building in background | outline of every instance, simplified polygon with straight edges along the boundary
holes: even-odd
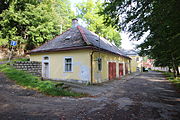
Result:
[[[133,50],[127,50],[126,49],[125,54],[131,58],[132,59],[131,62],[131,71],[134,72],[141,72],[142,71],[143,63],[143,58],[140,56],[139,56],[137,51]]]

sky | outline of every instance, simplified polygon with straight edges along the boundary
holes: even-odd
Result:
[[[137,45],[143,42],[145,40],[143,39],[142,39],[138,41],[130,41],[129,35],[128,34],[130,33],[124,32],[123,31],[121,32],[120,33],[122,39],[121,42],[121,48],[128,50],[134,49],[136,46]],[[71,4],[71,7],[74,12],[76,12],[75,4],[80,3],[78,2],[87,1],[85,0],[70,0]],[[79,24],[85,27],[85,25],[83,25],[83,20],[82,22],[80,19]]]

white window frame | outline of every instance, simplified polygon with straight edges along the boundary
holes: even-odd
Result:
[[[73,57],[64,57],[64,72],[73,72]],[[66,63],[65,65],[66,61],[65,60],[67,59],[71,59],[71,71],[65,71]]]

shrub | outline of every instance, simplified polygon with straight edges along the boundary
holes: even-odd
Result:
[[[24,86],[31,89],[34,89],[47,95],[56,96],[65,96],[80,97],[85,96],[85,94],[77,93],[67,90],[61,89],[63,88],[56,87],[56,83],[51,81],[41,81],[39,77],[34,76],[29,73],[23,71],[17,70],[14,68],[8,65],[4,64],[0,65],[0,71],[4,73],[5,73],[6,76],[10,79],[16,81],[17,84]]]

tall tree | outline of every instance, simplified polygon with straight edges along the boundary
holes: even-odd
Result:
[[[3,10],[1,14],[0,15],[0,44],[8,44],[12,40],[18,41],[18,45],[24,44],[26,45],[26,49],[29,50],[33,49],[35,47],[40,45],[48,40],[52,39],[52,38],[58,34],[59,34],[60,28],[59,24],[63,24],[63,28],[62,31],[68,27],[71,23],[70,19],[73,15],[72,11],[70,9],[70,5],[67,0],[48,0],[42,1],[38,0],[11,0],[7,9]]]
[[[174,71],[174,73],[179,74],[178,67],[180,64],[180,40],[179,42],[180,34],[180,22],[179,24],[180,18],[180,11],[178,6],[180,2],[179,0],[150,0],[146,1],[142,0],[112,0],[114,1],[110,1],[105,4],[105,9],[100,13],[105,16],[105,22],[114,26],[115,26],[120,29],[121,28],[130,32],[132,36],[132,38],[138,40],[143,36],[145,32],[149,31],[150,34],[147,36],[146,40],[142,44],[138,46],[141,50],[141,55],[147,55],[151,57],[152,58],[154,58],[159,65],[168,66],[172,67]]]
[[[102,8],[102,4],[103,4],[101,0],[93,1],[95,0],[89,0],[86,2],[84,2],[77,4],[78,13],[77,17],[81,18],[87,25],[88,29],[103,37],[104,37],[112,42],[113,42],[117,45],[115,46],[120,46],[121,42],[121,38],[119,33],[115,28],[110,25],[109,26],[105,26],[103,19],[103,17],[98,14]]]

